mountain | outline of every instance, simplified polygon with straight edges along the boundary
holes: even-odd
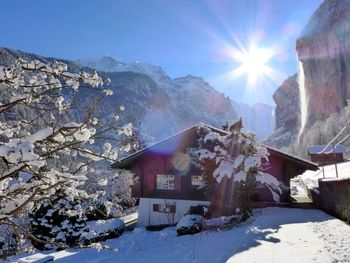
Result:
[[[237,114],[238,117],[242,117],[244,122],[244,129],[248,131],[253,131],[256,135],[258,139],[262,139],[270,135],[274,132],[275,125],[275,121],[274,112],[275,108],[273,106],[261,103],[257,103],[252,106],[244,103],[239,103],[231,100],[232,105]]]
[[[293,143],[297,135],[299,129],[300,123],[300,101],[299,94],[298,77],[296,73],[295,75],[291,76],[286,80],[282,84],[276,91],[273,96],[276,105],[275,112],[275,130],[272,135],[265,139],[264,142],[265,144],[280,148],[288,146]]]
[[[350,6],[350,0],[326,0],[319,7],[309,20],[297,42],[296,47],[299,59],[302,63],[305,75],[306,91],[309,98],[309,113],[308,118],[310,125],[318,120],[323,120],[328,117],[333,113],[337,113],[347,104],[347,100],[350,99]]]
[[[308,113],[307,116],[306,133],[316,122],[323,122],[332,115],[341,112],[348,103],[350,95],[350,0],[325,0],[313,14],[304,28],[296,43],[296,49],[299,60],[303,69],[305,81],[305,89]],[[276,129],[274,133],[265,143],[281,148],[296,142],[297,135],[300,125],[300,108],[299,87],[297,75],[294,75],[285,81],[277,90],[274,95],[274,99],[276,104]]]
[[[81,65],[94,69],[105,72],[125,72],[129,71],[146,75],[153,79],[157,84],[162,84],[168,81],[171,81],[170,77],[165,73],[161,67],[152,65],[147,63],[141,63],[136,61],[131,63],[126,63],[119,61],[114,58],[110,56],[103,56],[99,58],[85,59],[77,60],[76,62]]]
[[[178,115],[187,125],[191,125],[199,120],[206,121],[218,127],[220,127],[224,122],[233,120],[231,116],[239,116],[243,117],[246,129],[255,133],[259,139],[266,137],[274,131],[274,125],[273,106],[258,103],[253,106],[242,103],[237,103],[223,96],[223,94],[217,91],[206,82],[203,78],[190,75],[183,77],[172,79],[163,71],[161,67],[139,62],[125,63],[117,60],[109,56],[104,56],[100,58],[81,60],[76,61],[81,65],[107,72],[131,72],[145,74],[155,81],[160,88],[168,95],[170,100]]]
[[[77,61],[80,65],[107,72],[110,74],[132,72],[136,74],[141,74],[152,79],[162,92],[166,94],[169,100],[169,104],[173,110],[175,127],[174,130],[182,129],[199,122],[205,122],[220,128],[226,121],[230,122],[238,118],[232,106],[229,98],[209,85],[206,81],[199,77],[188,75],[183,77],[172,79],[163,71],[161,67],[155,66],[145,63],[134,62],[130,63],[121,62],[111,57],[105,56],[97,59],[81,60]]]
[[[147,64],[135,63],[126,64],[104,57],[101,63],[91,64],[59,59],[55,59],[67,63],[69,70],[76,72],[81,70],[92,71],[88,66],[101,70],[100,75],[112,79],[108,87],[115,92],[112,96],[106,97],[98,112],[100,118],[106,119],[114,113],[122,104],[126,109],[121,115],[121,123],[131,122],[141,130],[144,141],[161,139],[199,122],[204,122],[219,127],[227,121],[234,121],[237,117],[228,98],[216,90],[201,78],[191,76],[175,79],[168,77],[161,68]],[[20,57],[29,60],[38,59],[46,62],[54,59],[5,48],[0,48],[0,65],[9,65]],[[97,92],[90,89],[82,89],[75,98],[79,107],[72,109],[74,120],[78,120],[84,118],[84,108],[80,105],[86,105],[97,97]],[[20,116],[25,117],[26,111]]]
[[[95,59],[72,61],[54,58],[44,57],[6,48],[0,48],[0,65],[9,65],[20,57],[29,60],[37,59],[46,62],[54,59],[65,62],[70,70],[77,72],[81,70],[91,71],[96,68],[102,76],[111,78],[110,88],[114,91],[114,95],[106,97],[98,112],[99,116],[103,119],[108,119],[122,104],[126,109],[121,116],[121,123],[132,122],[141,132],[142,140],[147,142],[161,139],[199,122],[204,122],[214,126],[220,127],[227,122],[231,122],[237,119],[237,113],[244,119],[246,130],[254,131],[259,139],[263,138],[273,131],[274,120],[272,113],[273,107],[262,103],[251,106],[241,103],[235,103],[207,83],[203,78],[190,75],[173,79],[168,76],[160,67],[138,62],[125,63],[108,56]],[[88,89],[82,89],[77,98],[77,105],[86,105],[99,94],[95,91]],[[85,110],[81,107],[72,109],[75,120],[83,119]],[[19,115],[25,118],[28,112],[23,112]]]

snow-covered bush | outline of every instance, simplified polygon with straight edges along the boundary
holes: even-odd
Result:
[[[43,202],[38,208],[33,211],[30,219],[32,228],[31,233],[41,240],[47,242],[40,242],[33,241],[34,246],[39,249],[51,249],[56,246],[62,247],[88,245],[92,243],[105,240],[108,238],[117,237],[123,232],[125,227],[123,222],[118,219],[109,219],[109,209],[104,203],[100,203],[86,194],[79,193],[79,190],[74,190],[74,192],[61,191],[55,197]]]
[[[120,236],[125,230],[125,224],[122,220],[113,218],[113,219],[104,220],[90,221],[87,222],[85,227],[80,237],[80,242],[85,245],[90,245],[88,244],[104,241],[111,238],[115,238]]]
[[[179,236],[180,235],[193,234],[201,232],[204,227],[205,227],[205,221],[203,217],[203,216],[198,215],[194,214],[188,214],[190,215],[186,215],[180,219],[176,226],[176,230]]]
[[[199,205],[195,206],[192,206],[190,207],[188,213],[186,214],[194,214],[202,216],[205,218],[211,217],[210,216],[210,215],[208,211],[208,206],[204,205]]]
[[[25,209],[29,209],[40,202],[50,200],[59,189],[78,189],[86,180],[86,172],[91,164],[102,159],[115,160],[121,152],[130,150],[133,146],[123,140],[132,135],[132,126],[128,124],[123,126],[118,125],[118,108],[111,119],[104,123],[97,118],[96,111],[105,96],[111,96],[113,91],[101,87],[109,81],[103,81],[96,72],[69,72],[66,64],[55,61],[44,63],[40,61],[26,61],[22,59],[9,66],[0,66],[0,85],[2,93],[0,100],[0,224],[10,225],[18,232],[35,239],[28,229],[24,229],[17,225],[16,220]],[[90,89],[97,90],[96,100],[92,101],[85,107],[84,117],[76,122],[72,122],[71,108],[74,108],[75,97],[83,89]],[[106,132],[118,135],[118,145],[111,137],[111,143],[105,142],[105,147],[99,151],[99,147],[94,147],[95,140],[101,140]],[[74,212],[78,217],[80,209]]]
[[[204,126],[199,128],[198,132],[201,137],[200,141],[199,158],[203,171],[205,180],[209,188],[209,194],[211,194],[211,203],[209,211],[213,217],[218,217],[224,215],[233,215],[238,207],[242,212],[243,221],[249,217],[252,209],[250,205],[250,199],[254,192],[257,184],[261,184],[267,187],[270,191],[275,201],[279,202],[279,196],[282,192],[281,188],[281,184],[276,178],[269,174],[262,172],[260,168],[264,166],[268,165],[268,150],[257,142],[253,133],[246,132],[242,132],[243,125],[241,119],[228,127],[227,134],[221,134],[212,131],[208,128]]]
[[[87,201],[81,201],[82,194],[79,191],[71,189],[69,192],[64,190],[56,193],[56,195],[47,200],[46,200],[33,211],[30,216],[31,226],[31,233],[40,240],[47,241],[46,243],[33,241],[34,246],[39,249],[50,249],[56,245],[64,247],[67,246],[78,246],[81,234],[86,224],[87,219],[86,212],[90,210],[92,212]],[[87,194],[85,197],[88,198]]]

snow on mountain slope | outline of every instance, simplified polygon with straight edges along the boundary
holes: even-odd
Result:
[[[121,117],[121,121],[125,123],[130,122],[137,126],[142,126],[142,132],[145,138],[152,138],[158,140],[200,122],[204,122],[220,128],[226,121],[231,122],[238,118],[229,98],[211,86],[202,78],[189,75],[172,80],[160,67],[142,63],[135,62],[127,64],[106,56],[98,59],[82,60],[75,62],[66,60],[56,59],[67,63],[70,70],[77,72],[84,66],[88,70],[95,69],[100,70],[102,75],[111,78],[110,88],[114,91],[114,95],[106,99],[99,112],[102,118],[108,118],[120,105],[124,105],[126,110]],[[0,48],[0,64],[9,65],[14,62],[16,58],[22,57],[29,60],[36,59],[47,61],[54,59],[5,48]],[[258,138],[264,137],[269,131],[270,122],[268,113],[258,116],[256,113],[249,117],[255,125],[245,124],[248,129],[257,133]],[[80,105],[84,105],[96,95],[93,91],[87,90],[77,99]],[[76,108],[74,116],[79,119],[84,115],[81,108]],[[246,119],[247,115],[239,114]],[[264,122],[257,124],[258,119]],[[25,117],[26,112],[20,116]]]
[[[188,76],[172,79],[163,71],[161,67],[155,66],[145,63],[133,62],[128,64],[118,61],[111,57],[106,56],[97,59],[83,60],[78,61],[81,65],[108,72],[127,72],[129,71],[146,75],[156,82],[158,87],[168,95],[172,107],[177,118],[178,130],[189,126],[199,122],[204,122],[219,127],[227,121],[233,122],[237,117],[228,97],[216,90],[201,78],[189,75]]]
[[[219,127],[227,121],[233,121],[237,118],[227,97],[210,86],[200,78],[188,77],[188,86],[183,85],[176,81],[169,78],[161,68],[143,63],[135,63],[126,64],[109,57],[104,57],[98,60],[80,61],[81,65],[72,61],[55,58],[49,58],[16,50],[5,48],[0,48],[0,65],[9,65],[21,57],[28,60],[38,59],[46,62],[54,59],[68,64],[69,71],[78,72],[83,68],[87,71],[94,69],[101,70],[101,76],[112,79],[109,86],[113,91],[113,95],[105,99],[98,112],[102,119],[108,119],[122,104],[127,109],[121,114],[120,119],[121,124],[131,122],[138,128],[146,142],[162,139],[200,122],[204,122]],[[79,92],[79,97],[75,98],[80,106],[72,110],[74,121],[84,118],[84,109],[83,105],[87,105],[96,99],[96,92],[89,90]],[[197,91],[191,93],[187,93],[190,86]],[[25,118],[27,113],[23,112],[18,118]]]
[[[174,89],[169,88],[165,90],[171,99],[179,115],[184,119],[187,115],[190,122],[193,122],[197,119],[209,120],[211,124],[217,127],[221,127],[226,121],[231,122],[235,120],[237,116],[230,102],[229,98],[222,93],[217,91],[201,78],[189,75],[184,77],[174,79],[173,82],[178,88]]]
[[[238,103],[232,100],[231,101],[232,105],[234,109],[238,116],[243,118],[244,128],[245,130],[254,132],[258,139],[262,139],[270,135],[274,132],[275,124],[274,107],[266,104],[260,103],[256,103],[255,105],[251,106],[247,104],[243,103]]]
[[[129,71],[137,73],[145,74],[155,81],[160,88],[169,96],[170,101],[178,116],[182,120],[183,126],[188,126],[200,121],[206,122],[212,125],[219,127],[227,121],[232,121],[236,119],[237,115],[243,117],[246,129],[256,133],[258,138],[261,139],[273,133],[275,120],[273,114],[273,107],[269,105],[259,103],[253,106],[242,103],[231,102],[229,99],[209,85],[203,78],[190,75],[172,79],[163,71],[161,67],[155,66],[145,63],[134,62],[130,63],[125,63],[108,56],[95,59],[81,60],[77,61],[82,65],[99,70],[107,72],[125,72]]]
[[[136,61],[129,63],[125,63],[117,60],[110,56],[104,56],[99,58],[93,59],[78,60],[77,63],[85,66],[91,68],[101,71],[108,72],[125,72],[129,71],[143,74],[147,75],[159,84],[170,79],[162,69],[161,67],[148,64],[149,63],[141,63]]]

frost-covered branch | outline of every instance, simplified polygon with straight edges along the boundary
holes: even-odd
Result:
[[[93,116],[100,105],[104,97],[114,94],[111,90],[103,88],[102,85],[107,83],[95,72],[91,73],[83,72],[75,73],[69,72],[66,64],[56,61],[45,63],[37,60],[32,61],[19,60],[10,66],[0,66],[0,83],[2,87],[4,96],[0,99],[0,218],[9,218],[16,214],[25,207],[29,206],[39,200],[47,198],[54,194],[58,187],[77,187],[83,183],[87,168],[94,162],[101,159],[114,160],[120,151],[127,150],[128,142],[123,142],[122,148],[116,143],[112,144],[106,143],[102,150],[97,152],[94,143],[95,138],[102,139],[105,133],[112,130],[119,134],[120,141],[122,135],[126,137],[130,136],[130,129],[129,125],[117,127],[118,118],[113,117],[107,126]],[[78,123],[70,120],[70,110],[72,106],[74,96],[79,93],[81,85],[101,91],[101,95],[86,109],[84,120]],[[14,119],[9,117],[13,112],[24,109],[31,113],[32,119]]]

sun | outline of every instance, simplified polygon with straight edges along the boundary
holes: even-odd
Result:
[[[244,49],[240,51],[236,51],[233,55],[234,59],[239,63],[239,67],[234,70],[235,76],[247,75],[249,85],[250,84],[254,84],[261,78],[267,76],[271,73],[271,69],[268,65],[269,61],[273,55],[273,53],[270,49],[266,48],[258,47],[252,44],[248,49]]]

